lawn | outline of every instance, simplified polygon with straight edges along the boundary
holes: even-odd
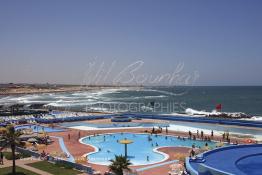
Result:
[[[69,167],[66,168],[61,165],[53,164],[46,161],[39,161],[41,162],[30,163],[32,164],[28,164],[26,165],[31,166],[37,169],[44,170],[42,171],[48,172],[52,174],[59,175],[76,175],[81,173],[82,172],[73,169]]]
[[[20,167],[16,167],[16,175],[39,175],[35,173],[28,170],[24,169]],[[6,167],[4,168],[0,168],[0,175],[12,175],[12,167]]]

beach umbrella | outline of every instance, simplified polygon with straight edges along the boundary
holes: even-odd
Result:
[[[34,138],[29,138],[31,139],[26,140],[31,143],[36,142],[38,141]]]
[[[33,134],[33,130],[31,128],[29,129],[24,129],[22,132],[27,135],[29,135]]]
[[[79,156],[81,157],[76,157],[75,159],[76,163],[81,163],[79,164],[83,163],[86,163],[87,161],[87,160],[86,156]]]
[[[209,146],[205,146],[200,150],[205,151],[211,150],[210,149],[210,147]]]
[[[58,152],[56,151],[52,152],[49,154],[53,157],[58,157]]]
[[[37,145],[37,147],[38,150],[42,150],[46,149],[47,146],[44,144],[41,144]]]
[[[6,132],[7,131],[6,128],[2,127],[0,127],[0,134],[2,134]]]
[[[41,132],[40,134],[39,132],[37,136],[41,138],[43,138],[47,136],[46,132]]]
[[[67,157],[67,154],[63,152],[58,152],[57,158],[58,157],[64,159],[68,158]]]
[[[32,143],[28,142],[25,142],[25,146],[28,147],[32,146]]]
[[[177,173],[177,174],[181,172],[182,170],[183,172],[183,165],[179,163],[175,163],[175,164],[170,165],[171,170],[173,173]]]
[[[52,143],[53,141],[49,139],[47,139],[47,143]]]

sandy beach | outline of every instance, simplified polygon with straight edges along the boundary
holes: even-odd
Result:
[[[29,85],[0,85],[0,95],[5,95],[3,96],[10,95],[19,95],[32,94],[51,93],[56,93],[73,92],[90,91],[94,90],[111,89],[128,88],[137,89],[142,87],[132,86],[96,86],[76,85],[37,85],[31,84]]]

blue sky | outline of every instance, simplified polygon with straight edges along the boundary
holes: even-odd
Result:
[[[193,84],[198,85],[262,85],[262,10],[262,1],[258,0],[164,0],[120,0],[88,1],[45,0],[41,1],[27,0],[1,0],[0,5],[0,83],[16,82],[39,83],[66,83],[80,84],[94,81],[101,84],[111,83],[118,74],[129,65],[139,60],[144,64],[133,73],[138,77],[144,74],[147,78],[174,72],[177,66],[183,64],[184,66],[179,75],[183,79],[184,74],[192,76],[196,71],[199,76]],[[112,70],[107,77],[98,81],[94,80],[100,67],[104,63],[103,70],[108,70],[113,63]],[[87,65],[94,64],[92,69]],[[130,83],[137,84],[136,80]]]

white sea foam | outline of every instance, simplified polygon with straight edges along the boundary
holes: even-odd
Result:
[[[101,89],[88,91],[78,92],[54,93],[37,94],[16,96],[8,96],[0,98],[0,104],[9,104],[20,103],[24,104],[37,103],[45,103],[49,106],[60,107],[71,107],[69,106],[75,107],[80,106],[82,109],[82,106],[89,105],[113,104],[113,105],[117,104],[121,105],[122,104],[128,105],[138,103],[143,103],[151,101],[160,101],[160,99],[169,98],[172,100],[170,96],[180,95],[172,92],[163,90],[144,88],[139,89],[137,88],[113,88],[111,89]],[[190,108],[185,109],[185,114],[177,113],[169,113],[168,115],[193,116],[200,116],[214,114],[220,114],[215,111],[208,112],[210,111],[198,110]],[[255,116],[248,120],[262,121],[262,116]],[[152,109],[145,104],[142,108],[146,111],[152,111]],[[227,113],[233,116],[239,114],[237,113]],[[131,91],[126,93],[125,95],[124,91]],[[121,93],[123,94],[116,94]]]
[[[141,90],[138,91],[145,91],[146,92],[147,91],[152,92],[156,92],[167,95],[174,96],[180,96],[185,94],[187,92],[176,93],[167,91],[152,89],[145,89]]]
[[[165,98],[168,96],[162,95],[158,95],[154,96],[138,96],[124,97],[116,97],[117,100],[133,100],[136,99],[134,100],[145,99],[156,99],[161,98]],[[109,99],[111,98],[106,98]]]
[[[185,111],[185,113],[189,114],[190,115],[207,115],[211,113],[209,112],[196,110],[191,108],[187,108]]]
[[[244,119],[247,120],[260,121],[262,121],[262,116],[255,116],[249,119]]]

